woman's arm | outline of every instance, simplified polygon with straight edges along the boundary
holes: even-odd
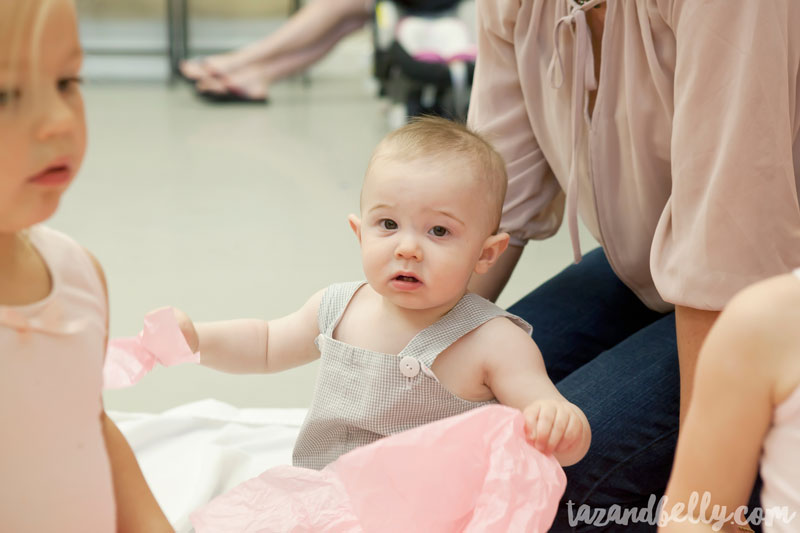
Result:
[[[517,246],[509,245],[493,266],[484,274],[473,274],[469,284],[469,290],[493,302],[498,298],[509,279],[523,251],[523,247]]]
[[[768,277],[783,274],[800,263],[800,215],[794,157],[797,151],[796,133],[800,124],[796,78],[800,63],[800,34],[795,30],[800,20],[800,3],[790,0],[777,0],[766,2],[742,2],[733,10],[728,0],[671,0],[665,16],[674,34],[674,44],[665,41],[664,52],[674,56],[671,146],[671,190],[654,235],[650,261],[654,283],[664,300],[691,309],[720,311],[738,291]]]
[[[795,29],[800,20],[800,3],[790,0],[740,3],[734,10],[726,0],[673,0],[663,14],[675,34],[674,62],[673,122],[671,148],[672,174],[670,198],[663,211],[653,239],[651,265],[654,282],[663,299],[676,304],[676,324],[681,371],[681,420],[686,417],[697,354],[717,313],[737,291],[767,277],[780,274],[800,263],[800,221],[793,152],[798,126],[796,76],[800,63],[800,40]]]
[[[521,79],[518,67],[519,56],[514,43],[515,28],[531,13],[522,13],[520,2],[509,0],[478,0],[478,54],[470,102],[468,122],[470,127],[484,136],[504,159],[508,176],[508,187],[499,231],[508,232],[511,238],[509,248],[487,274],[473,277],[469,289],[491,300],[495,300],[507,282],[522,252],[522,248],[529,239],[544,239],[554,234],[560,225],[563,213],[564,196],[545,158],[533,133],[528,114],[524,91],[525,79]]]
[[[675,313],[676,328],[680,373],[680,417],[681,423],[685,418],[691,398],[697,360],[702,345],[720,312],[715,311],[706,311],[683,306],[676,306]]]

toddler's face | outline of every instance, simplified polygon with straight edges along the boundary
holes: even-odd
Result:
[[[382,158],[374,162],[363,187],[360,234],[363,267],[367,280],[376,291],[397,305],[409,309],[450,308],[461,298],[483,250],[484,243],[491,233],[487,201],[488,187],[473,177],[467,164],[451,160],[442,162],[432,158],[402,161],[397,158]]]
[[[13,1],[0,1],[0,232],[15,232],[49,218],[57,208],[59,200],[80,167],[86,149],[86,129],[83,103],[78,78],[82,62],[82,51],[79,43],[75,8],[70,0],[24,0],[24,4]]]

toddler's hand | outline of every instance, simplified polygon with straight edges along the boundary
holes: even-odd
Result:
[[[526,423],[527,436],[536,449],[546,454],[561,453],[568,451],[581,442],[583,430],[582,418],[578,407],[562,399],[542,399],[534,402],[527,406],[523,412]]]
[[[180,329],[190,349],[193,353],[198,351],[199,345],[199,338],[195,327],[188,315],[179,309],[173,307],[174,314]]]

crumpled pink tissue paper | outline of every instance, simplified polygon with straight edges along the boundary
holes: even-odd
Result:
[[[133,385],[153,369],[157,362],[166,367],[182,363],[200,363],[200,352],[192,353],[181,332],[172,308],[168,307],[148,313],[144,319],[144,329],[135,337],[111,339],[108,344],[103,371],[104,389],[117,389]]]
[[[498,405],[491,405],[388,437],[347,453],[320,471],[287,466],[273,468],[218,497],[192,513],[190,519],[197,533],[237,532],[392,533],[424,532],[429,533],[474,533],[545,532],[551,525],[566,484],[565,474],[554,457],[540,453],[525,438],[523,415],[519,410]]]

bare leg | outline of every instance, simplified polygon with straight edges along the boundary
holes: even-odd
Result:
[[[362,23],[370,17],[369,3],[365,0],[312,0],[293,16],[279,29],[265,38],[230,53],[207,57],[203,62],[191,61],[184,62],[181,69],[187,77],[198,79],[212,75],[229,74],[239,69],[248,67],[256,64],[278,59],[285,55],[301,51],[307,47],[315,45],[329,35],[339,33],[335,30],[344,24],[351,24],[350,19],[362,19]]]
[[[196,87],[201,91],[222,92],[229,91],[233,88],[249,97],[256,98],[267,97],[271,83],[304,69],[316,62],[323,57],[345,36],[360,28],[365,24],[363,18],[359,17],[345,20],[322,38],[312,45],[272,60],[249,64],[230,73],[215,77],[210,77],[199,80]]]

